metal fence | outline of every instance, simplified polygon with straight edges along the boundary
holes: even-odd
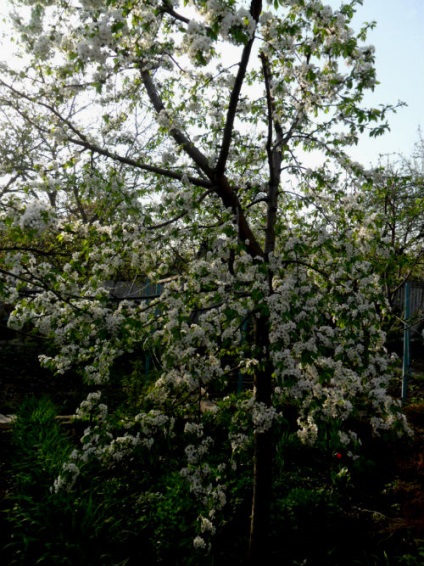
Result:
[[[410,317],[413,319],[419,319],[424,320],[424,281],[408,281],[409,285],[409,305]],[[400,312],[404,312],[405,304],[405,285],[401,285],[403,286],[396,291],[394,298],[394,305]]]

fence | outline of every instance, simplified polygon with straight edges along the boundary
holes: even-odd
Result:
[[[410,315],[412,319],[417,318],[424,319],[424,281],[413,281],[408,281],[409,285],[409,301]],[[395,306],[403,313],[405,302],[405,285],[402,285],[395,294],[394,301]]]

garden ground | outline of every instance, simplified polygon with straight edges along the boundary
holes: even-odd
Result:
[[[279,515],[274,524],[274,537],[278,542],[281,533],[288,532],[292,547],[313,547],[315,552],[306,551],[307,565],[334,564],[402,565],[411,566],[424,564],[424,353],[419,351],[413,359],[412,377],[409,388],[408,401],[404,410],[414,431],[414,439],[398,442],[372,441],[366,446],[361,468],[354,478],[356,486],[345,486],[345,497],[334,512],[328,504],[326,491],[322,489],[320,475],[326,465],[340,470],[343,462],[327,462],[311,451],[288,453],[285,467],[293,489],[281,499],[282,505],[273,512]],[[36,355],[36,345],[19,341],[4,341],[0,350],[0,389],[1,393],[0,414],[15,413],[25,398],[48,396],[53,399],[61,414],[70,414],[75,410],[82,386],[74,377],[54,378],[39,367]],[[11,467],[12,448],[10,441],[10,431],[4,428],[0,433],[0,504],[1,508],[0,529],[0,548],[6,547],[10,540],[11,534],[7,516],[10,506],[10,496],[14,488]],[[352,558],[341,559],[343,546],[355,550]],[[393,384],[393,395],[400,395],[400,376]],[[293,550],[292,565],[299,563]],[[237,526],[228,538],[237,537]],[[3,552],[6,560],[11,561],[6,548]],[[288,485],[283,476],[280,483]],[[299,462],[304,472],[298,472]],[[343,496],[343,485],[338,494]],[[343,460],[343,454],[334,456]],[[278,495],[279,486],[277,481],[276,490]]]

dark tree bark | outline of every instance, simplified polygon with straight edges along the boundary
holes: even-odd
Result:
[[[264,432],[256,432],[254,437],[253,488],[252,505],[249,544],[248,564],[252,566],[263,563],[267,548],[267,542],[269,530],[272,495],[272,482],[273,450],[272,428]],[[263,315],[255,321],[255,346],[262,354],[262,358],[254,379],[255,395],[255,401],[264,403],[267,407],[271,407],[272,387],[272,366],[269,356],[269,330],[267,317]]]

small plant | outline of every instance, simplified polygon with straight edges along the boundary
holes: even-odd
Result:
[[[12,440],[14,455],[12,466],[13,488],[9,500],[8,518],[12,533],[5,551],[9,565],[56,564],[71,565],[76,563],[84,565],[100,564],[104,565],[124,563],[126,559],[115,561],[111,557],[119,537],[123,538],[118,509],[124,504],[120,496],[121,486],[94,476],[89,484],[84,483],[75,490],[54,490],[53,486],[74,447],[71,441],[56,420],[56,406],[48,399],[27,398],[19,409],[14,427]],[[98,481],[97,490],[93,488]]]
[[[54,504],[50,488],[71,449],[71,442],[63,433],[55,420],[56,409],[52,402],[45,398],[38,400],[32,397],[26,399],[19,409],[13,431],[12,443],[14,450],[14,456],[12,464],[13,490],[10,496],[10,507],[8,515],[13,534],[7,549],[13,555],[10,564],[31,563],[31,559],[36,556],[41,561],[48,548],[49,542],[61,526],[54,512],[57,508]],[[60,503],[62,514],[72,504],[66,495]]]

